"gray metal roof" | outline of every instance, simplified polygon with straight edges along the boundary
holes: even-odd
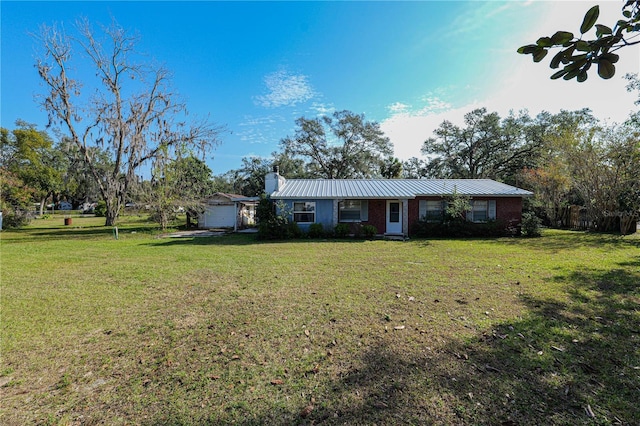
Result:
[[[333,180],[325,179],[290,179],[280,189],[270,194],[273,199],[387,199],[415,198],[417,196],[443,196],[450,195],[456,192],[461,195],[468,196],[517,197],[525,197],[533,195],[532,192],[488,179],[337,179]]]

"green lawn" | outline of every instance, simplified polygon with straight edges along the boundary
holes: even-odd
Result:
[[[40,424],[230,424],[453,424],[522,425],[545,424],[640,424],[640,235],[618,236],[547,230],[539,239],[508,238],[463,240],[258,242],[253,235],[178,239],[164,238],[141,217],[131,217],[121,226],[118,241],[99,219],[74,217],[72,226],[63,226],[61,217],[36,221],[26,230],[1,232],[1,308],[0,423],[4,425]]]

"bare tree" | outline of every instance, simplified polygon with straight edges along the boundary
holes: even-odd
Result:
[[[49,117],[49,126],[53,125],[67,135],[80,151],[89,170],[96,181],[107,206],[106,225],[114,225],[132,183],[137,179],[137,171],[161,152],[174,151],[197,148],[202,154],[219,143],[218,137],[222,129],[204,120],[188,124],[186,106],[169,87],[170,74],[164,67],[143,63],[135,49],[137,37],[129,35],[115,22],[96,33],[86,19],[76,23],[77,37],[68,36],[62,28],[43,26],[38,37],[44,52],[35,64],[48,92],[40,100]],[[74,67],[87,65],[74,62],[78,53],[93,69],[96,80],[81,81],[71,75]],[[95,164],[91,147],[98,146],[110,153],[113,164],[107,171]],[[84,87],[91,92],[89,97],[83,91]]]

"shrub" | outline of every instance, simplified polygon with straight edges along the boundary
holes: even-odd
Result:
[[[276,207],[269,198],[263,195],[256,209],[256,218],[258,222],[258,238],[272,240],[283,239],[300,238],[303,234],[298,225],[298,224],[289,220],[289,213],[284,204],[278,204],[279,213],[276,213]]]
[[[107,208],[106,203],[104,200],[100,200],[94,209],[94,213],[96,217],[104,217],[106,216]]]
[[[367,225],[362,226],[362,234],[363,234],[365,238],[369,238],[369,239],[373,238],[378,234],[377,229],[375,226],[367,224]]]
[[[416,237],[441,237],[454,238],[477,237],[495,237],[507,235],[506,227],[504,221],[490,221],[483,223],[474,223],[459,219],[454,220],[446,220],[442,222],[427,222],[419,221],[414,224],[412,232]]]
[[[345,238],[349,233],[349,225],[345,223],[341,223],[337,225],[336,224],[334,231],[336,238]]]
[[[29,224],[31,220],[31,215],[25,210],[5,208],[3,211],[2,228],[5,229],[15,229],[20,228]]]
[[[309,238],[321,238],[324,236],[324,232],[323,225],[320,223],[314,223],[309,226],[308,234]]]
[[[541,220],[532,212],[526,212],[522,214],[521,231],[522,235],[526,237],[537,237],[541,236],[541,230],[540,228],[541,224]]]

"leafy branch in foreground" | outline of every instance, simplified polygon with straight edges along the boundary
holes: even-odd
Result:
[[[539,38],[536,43],[523,46],[518,49],[518,54],[532,54],[534,62],[541,62],[553,48],[561,48],[551,59],[550,65],[551,69],[558,69],[562,63],[563,68],[551,75],[550,79],[559,79],[570,80],[574,78],[579,82],[584,82],[588,77],[587,73],[593,64],[597,64],[598,74],[602,79],[609,79],[615,75],[615,64],[619,59],[619,55],[615,52],[624,47],[640,44],[640,40],[634,40],[640,31],[640,0],[626,0],[622,9],[623,19],[618,20],[616,24],[612,27],[596,23],[599,16],[600,10],[598,5],[594,6],[587,11],[580,27],[580,36],[576,37],[572,32],[564,31],[558,31],[551,36]],[[584,40],[583,36],[595,27],[595,39]]]

